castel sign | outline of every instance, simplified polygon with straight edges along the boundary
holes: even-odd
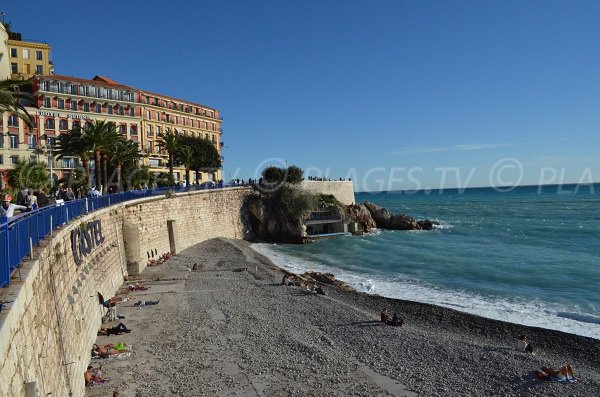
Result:
[[[101,245],[106,240],[102,233],[102,228],[100,219],[82,224],[71,232],[71,243],[73,256],[76,264],[80,265],[85,257],[91,253],[96,247]]]

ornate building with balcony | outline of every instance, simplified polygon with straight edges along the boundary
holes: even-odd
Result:
[[[159,134],[171,131],[178,134],[202,137],[210,141],[220,153],[222,144],[220,138],[222,131],[221,124],[223,120],[217,110],[203,105],[150,92],[140,89],[139,96],[142,106],[142,148],[145,158],[145,164],[150,167],[150,171],[154,173],[165,172],[168,166],[168,153],[161,147]],[[217,180],[222,179],[221,170],[210,174],[200,173],[199,180],[195,181],[195,175],[191,175],[191,181],[201,183],[210,180]],[[184,168],[175,166],[173,174],[176,181],[184,180]]]

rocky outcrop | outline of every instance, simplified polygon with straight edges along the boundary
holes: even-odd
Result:
[[[364,204],[359,205],[350,205],[345,207],[346,214],[348,219],[352,222],[357,223],[362,230],[359,231],[366,233],[377,227],[375,222],[370,212]]]
[[[437,222],[426,220],[418,220],[407,215],[397,214],[392,214],[386,209],[369,202],[365,202],[360,205],[365,207],[370,213],[377,227],[380,228],[394,230],[432,230],[434,226],[438,224]]]
[[[302,275],[304,279],[313,280],[323,284],[332,285],[338,286],[340,288],[349,291],[355,291],[355,289],[346,283],[339,280],[336,280],[335,276],[331,273],[310,272],[306,272]]]

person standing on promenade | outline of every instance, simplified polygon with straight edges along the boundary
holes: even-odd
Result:
[[[0,217],[5,217],[9,218],[14,216],[14,211],[18,209],[22,211],[28,210],[26,209],[28,208],[22,205],[14,204],[11,203],[12,196],[8,195],[3,195],[2,198],[2,203],[0,207]]]
[[[48,205],[48,197],[47,197],[42,189],[38,188],[35,192],[34,194],[37,198],[37,202],[39,208],[44,207]]]
[[[26,198],[26,207],[30,210],[37,209],[38,207],[37,196],[35,196],[32,189],[28,189],[28,194]]]

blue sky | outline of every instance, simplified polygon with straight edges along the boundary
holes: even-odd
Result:
[[[352,177],[356,190],[377,190],[600,181],[600,2],[590,1],[327,1],[119,1],[85,2],[63,1],[2,1],[0,5],[13,29],[26,37],[51,43],[56,73],[90,78],[99,73],[126,84],[213,106],[224,114],[224,176],[249,178],[268,163],[297,164],[314,176]]]

